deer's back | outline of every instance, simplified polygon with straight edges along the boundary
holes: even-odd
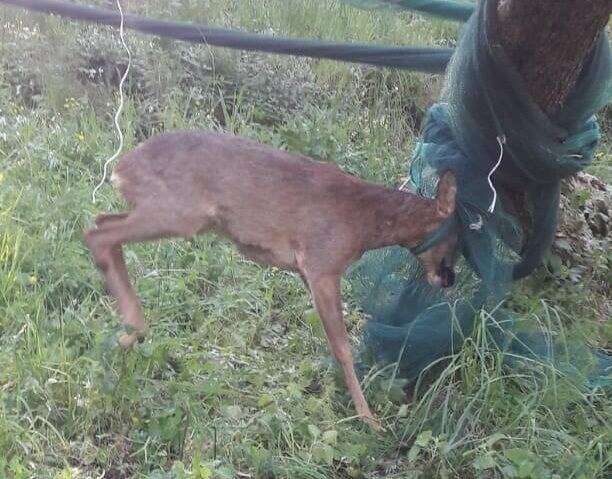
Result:
[[[242,203],[277,203],[301,205],[307,200],[312,206],[321,201],[340,201],[343,196],[356,198],[370,185],[343,172],[334,165],[312,160],[301,155],[289,153],[245,138],[221,133],[205,131],[189,131],[162,134],[147,140],[122,158],[115,169],[113,176],[120,190],[130,203],[137,204],[155,194],[159,196],[166,192],[190,197],[196,200],[204,195],[209,199],[215,199],[223,203],[236,201]]]
[[[252,236],[260,229],[268,234],[289,234],[291,229],[299,229],[291,234],[304,236],[308,231],[328,235],[332,225],[352,225],[365,222],[364,209],[368,202],[365,198],[382,189],[343,172],[334,165],[312,160],[306,157],[290,153],[237,136],[207,131],[165,133],[148,140],[122,158],[114,172],[119,188],[126,200],[134,206],[144,203],[157,203],[161,207],[171,207],[177,210],[214,210],[230,232],[234,229],[248,230]]]

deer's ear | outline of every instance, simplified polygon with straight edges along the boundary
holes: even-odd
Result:
[[[440,215],[444,217],[450,217],[455,211],[455,205],[457,188],[455,176],[451,171],[446,171],[441,177],[438,184],[437,195],[436,194],[437,209]]]

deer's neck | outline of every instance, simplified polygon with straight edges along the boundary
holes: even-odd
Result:
[[[440,225],[442,220],[436,208],[435,200],[418,196],[413,194],[397,190],[387,190],[386,195],[380,195],[374,207],[374,227],[371,236],[368,240],[368,249],[374,249],[392,245],[413,246],[420,242]]]

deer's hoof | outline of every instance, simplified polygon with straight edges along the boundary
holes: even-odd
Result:
[[[367,424],[375,431],[380,433],[385,432],[385,428],[382,425],[378,419],[373,416],[365,416],[361,419]]]
[[[138,341],[139,337],[137,333],[134,333],[130,334],[124,334],[119,338],[118,342],[121,347],[125,350],[129,349]]]

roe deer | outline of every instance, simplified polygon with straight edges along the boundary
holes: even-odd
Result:
[[[244,255],[256,261],[299,273],[309,290],[324,327],[330,348],[343,370],[346,385],[359,415],[374,426],[378,425],[369,408],[354,370],[350,344],[342,315],[340,279],[347,266],[359,259],[365,251],[391,245],[414,247],[454,214],[456,187],[454,176],[448,171],[441,177],[436,198],[432,199],[366,182],[342,171],[336,166],[279,150],[241,137],[208,131],[188,131],[162,134],[146,141],[124,156],[114,170],[112,180],[131,208],[128,212],[97,216],[96,227],[84,233],[85,241],[105,278],[108,291],[115,298],[126,333],[118,341],[126,349],[146,332],[141,306],[129,279],[122,251],[122,244],[171,237],[190,237],[210,230],[231,239]],[[454,280],[453,268],[457,236],[452,230],[418,256],[426,271],[428,283],[438,286],[449,286]]]

